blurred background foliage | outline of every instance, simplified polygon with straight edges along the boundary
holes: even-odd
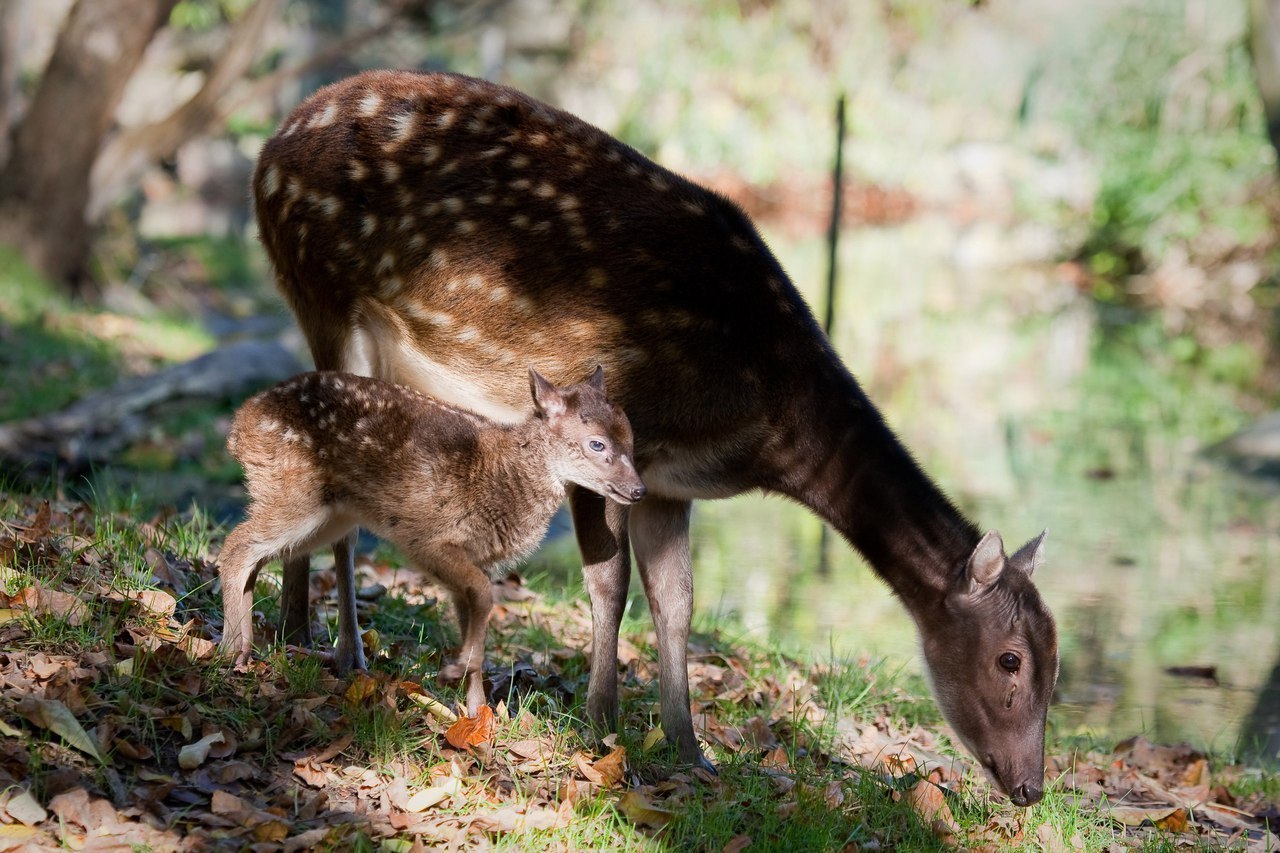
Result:
[[[752,215],[812,306],[822,310],[836,98],[849,99],[834,344],[926,465],[978,519],[998,519],[1011,544],[1050,526],[1051,562],[1041,583],[1063,624],[1062,732],[1132,730],[1245,746],[1267,735],[1247,726],[1256,693],[1269,677],[1280,613],[1274,492],[1204,462],[1202,451],[1276,404],[1280,375],[1276,338],[1278,185],[1264,96],[1277,43],[1270,0],[405,0],[3,0],[0,16],[0,244],[0,419],[49,412],[118,376],[144,373],[232,339],[290,333],[255,236],[247,189],[255,155],[282,115],[316,87],[368,67],[450,69],[509,83],[582,116],[666,165],[735,199]],[[753,497],[701,506],[694,520],[698,603],[794,647],[912,656],[908,619],[848,549],[835,548],[822,574],[817,520],[774,500]],[[220,448],[232,402],[160,411],[153,431],[104,475],[157,501],[204,501],[224,518],[236,513],[238,473]],[[572,574],[573,548],[561,539],[535,563],[537,572]],[[1164,670],[1189,663],[1217,668],[1213,683],[1178,680]]]

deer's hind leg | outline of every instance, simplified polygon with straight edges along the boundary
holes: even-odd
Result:
[[[363,670],[367,669],[356,608],[355,568],[354,561],[358,529],[353,529],[333,544],[338,602],[338,636],[335,646],[335,668],[339,674],[345,674],[354,669]]]

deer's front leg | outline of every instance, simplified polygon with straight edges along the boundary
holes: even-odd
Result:
[[[569,499],[577,539],[583,561],[584,581],[591,603],[593,637],[587,700],[587,715],[591,722],[610,731],[617,730],[618,708],[617,650],[620,624],[626,604],[631,570],[629,545],[626,528],[627,508],[587,490],[575,487],[570,490]]]
[[[662,725],[668,739],[676,743],[681,761],[714,770],[703,754],[694,732],[691,715],[687,665],[687,646],[692,614],[693,594],[689,539],[690,501],[657,498],[651,496],[630,509],[630,532],[655,627],[658,644]]]
[[[436,555],[431,573],[450,589],[459,619],[461,646],[458,660],[441,668],[440,680],[445,683],[455,683],[465,677],[467,681],[467,715],[474,717],[486,700],[483,682],[483,673],[487,628],[493,605],[492,583],[488,575],[471,561],[462,550],[449,548]],[[429,564],[420,560],[419,565],[424,566]]]

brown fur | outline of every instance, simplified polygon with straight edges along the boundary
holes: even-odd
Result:
[[[703,761],[689,711],[686,646],[693,599],[688,547],[689,501],[763,489],[791,496],[833,523],[893,588],[916,619],[943,709],[966,742],[992,756],[996,782],[1019,803],[1035,802],[1042,788],[1044,720],[1057,672],[1056,630],[1025,571],[1009,572],[1001,545],[981,595],[969,594],[968,574],[982,535],[922,473],[838,358],[803,301],[746,217],[732,203],[662,168],[593,126],[511,89],[455,75],[369,72],[321,90],[295,110],[263,149],[253,185],[260,227],[281,287],[310,343],[318,366],[365,372],[406,384],[497,418],[516,421],[525,405],[513,368],[535,362],[559,380],[602,362],[635,430],[637,463],[652,497],[629,511],[579,492],[570,495],[593,612],[594,638],[588,713],[609,725],[616,720],[616,641],[634,548],[657,628],[663,726],[688,761]],[[1025,648],[1015,703],[1009,709],[999,659],[1004,649]],[[1009,600],[1023,601],[1019,619],[1009,620]],[[305,578],[305,565],[294,564],[285,577]]]
[[[587,382],[561,389],[531,374],[535,413],[518,425],[500,425],[408,389],[369,378],[331,372],[304,374],[252,398],[239,409],[228,438],[229,451],[243,466],[251,502],[246,520],[229,535],[221,559],[225,615],[223,647],[243,660],[250,653],[252,592],[259,567],[269,558],[310,553],[314,548],[342,540],[359,524],[398,546],[417,567],[447,587],[454,597],[463,633],[462,660],[442,673],[452,680],[468,674],[468,706],[473,714],[483,700],[481,673],[485,627],[491,606],[489,574],[527,555],[536,547],[570,482],[630,504],[645,492],[631,462],[632,438],[625,415],[605,398],[602,372]],[[339,577],[339,668],[364,665],[349,578]]]

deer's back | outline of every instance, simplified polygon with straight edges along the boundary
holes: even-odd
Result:
[[[633,421],[639,459],[658,446],[700,447],[708,442],[752,444],[764,441],[781,403],[834,360],[809,311],[745,215],[728,201],[671,173],[593,126],[505,87],[454,75],[370,72],[321,90],[291,114],[263,150],[254,184],[260,227],[283,289],[308,337],[319,366],[367,370],[496,417],[514,419],[527,408],[524,370],[532,365],[557,382],[572,381],[604,363],[613,395]]]

